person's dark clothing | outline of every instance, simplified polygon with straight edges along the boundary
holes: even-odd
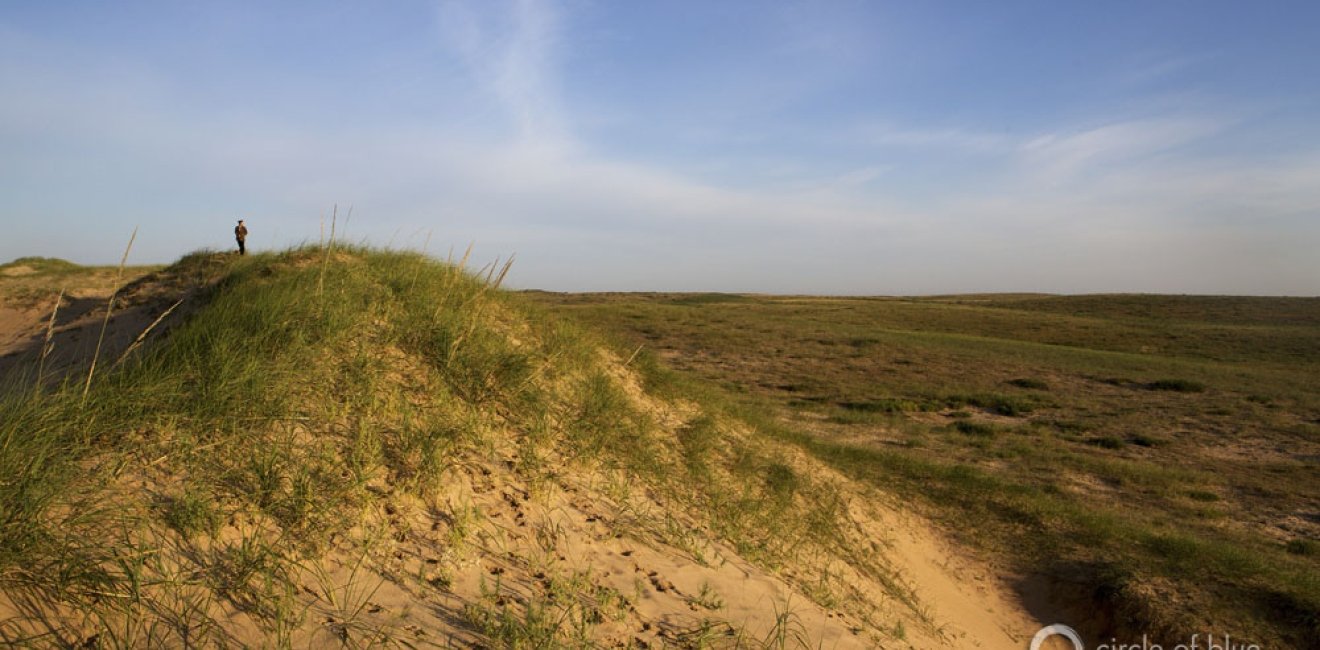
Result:
[[[246,251],[245,246],[245,242],[248,231],[245,225],[244,226],[241,222],[234,230],[235,237],[239,248],[240,255],[245,255]]]

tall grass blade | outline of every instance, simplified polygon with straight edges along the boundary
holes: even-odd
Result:
[[[502,284],[514,261],[514,256],[512,253],[501,269],[492,286],[493,289],[498,289]]]
[[[47,358],[53,349],[53,334],[58,312],[62,301],[65,289],[62,287],[58,294],[48,322],[43,341],[38,368],[36,380],[36,389],[39,393],[43,384],[44,374],[44,370]]]
[[[464,254],[457,265],[460,270],[466,268],[467,263],[469,259],[473,248],[476,242],[471,242],[468,246]]]
[[[121,288],[123,271],[137,234],[139,228],[135,227],[124,252],[117,270],[115,288],[108,302],[105,315],[82,394],[82,405],[85,405],[96,368],[100,353],[116,299]]]
[[[130,355],[134,351],[143,343],[152,330],[173,312],[178,307],[184,302],[185,298],[182,298],[175,302],[142,331],[139,335],[118,359],[112,367],[116,367],[124,362]]]
[[[323,294],[324,278],[327,270],[331,252],[334,244],[337,221],[337,204],[333,207],[330,237],[328,243],[324,247],[323,265],[318,280],[317,296],[319,297]]]

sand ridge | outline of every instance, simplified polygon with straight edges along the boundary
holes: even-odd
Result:
[[[576,470],[535,485],[512,470],[516,451],[506,447],[494,457],[471,457],[453,465],[429,502],[380,481],[368,486],[378,497],[355,529],[330,541],[323,555],[302,560],[287,637],[296,645],[323,646],[353,639],[420,647],[475,647],[485,638],[474,620],[494,625],[534,613],[538,607],[590,622],[592,645],[647,648],[742,644],[834,648],[1021,648],[1042,623],[1032,618],[992,568],[960,552],[940,532],[889,496],[867,491],[792,447],[783,452],[798,473],[837,482],[855,497],[847,505],[849,542],[866,564],[884,567],[883,576],[844,562],[763,567],[751,562],[664,498],[605,470]],[[187,544],[170,529],[143,543],[160,548],[159,580],[146,597],[165,603],[191,598],[207,603],[198,614],[236,645],[262,645],[272,636],[236,602],[180,575],[188,555],[214,555],[240,536],[261,532],[261,520],[232,520],[217,539]],[[115,359],[170,306],[195,296],[203,284],[150,274],[120,290],[102,358]],[[57,316],[51,365],[66,372],[86,365],[113,288],[72,287]],[[95,639],[97,622],[62,608],[44,608],[13,593],[0,597],[0,629],[57,632],[69,641]],[[51,306],[9,304],[0,310],[0,370],[8,372],[38,355]],[[613,378],[669,428],[678,427],[689,415],[681,406],[651,402],[622,363],[615,363]],[[124,478],[123,494],[164,493],[178,477],[148,474]],[[154,335],[167,335],[168,321]]]

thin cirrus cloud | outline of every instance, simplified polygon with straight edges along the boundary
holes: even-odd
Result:
[[[1045,134],[1022,144],[1020,150],[1028,165],[1036,174],[1036,179],[1042,182],[1062,182],[1092,169],[1106,165],[1125,164],[1175,150],[1179,147],[1209,138],[1227,126],[1226,121],[1199,117],[1163,117],[1161,118],[1132,120],[1103,125],[1073,134]]]
[[[618,19],[640,8],[519,0],[430,4],[418,19],[372,29],[376,51],[346,52],[335,57],[349,68],[287,70],[254,57],[221,58],[224,78],[249,86],[227,87],[118,41],[78,45],[59,26],[8,25],[0,12],[0,78],[8,100],[0,107],[0,186],[19,235],[0,242],[0,256],[46,254],[106,262],[103,243],[143,224],[140,256],[164,262],[196,247],[227,247],[225,220],[243,213],[272,246],[315,240],[320,220],[334,203],[355,205],[349,237],[412,247],[433,231],[432,251],[477,241],[477,255],[491,258],[515,253],[514,285],[554,289],[723,290],[810,293],[952,293],[961,291],[1164,291],[1317,294],[1320,265],[1307,251],[1319,244],[1316,211],[1320,151],[1306,137],[1262,139],[1268,105],[1210,87],[1180,88],[1181,80],[1223,58],[1189,51],[1133,58],[1110,66],[1095,84],[1108,83],[1119,99],[1088,108],[1033,106],[1027,118],[982,109],[974,96],[964,106],[904,108],[902,93],[947,95],[949,86],[920,84],[928,82],[885,68],[881,55],[902,52],[908,63],[921,64],[924,44],[869,13],[879,8],[839,8],[801,21],[792,6],[739,16],[738,6],[675,6],[702,19],[659,21]],[[655,62],[657,34],[628,30],[673,29],[672,48],[685,39],[701,54]],[[930,55],[931,84],[951,72],[950,54]],[[347,3],[343,20],[372,20],[373,12]],[[245,7],[242,19],[265,24],[261,7]],[[685,74],[702,94],[683,97]],[[879,45],[867,41],[871,31],[895,42]],[[338,30],[338,13],[317,23]],[[721,25],[746,39],[721,38]]]

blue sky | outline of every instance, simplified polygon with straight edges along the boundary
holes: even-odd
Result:
[[[616,2],[603,0],[430,2],[0,2],[0,220],[0,260],[40,254],[89,263],[115,263],[134,226],[141,227],[131,260],[162,263],[199,248],[230,249],[233,220],[246,218],[256,250],[316,241],[334,206],[353,208],[347,239],[445,254],[473,242],[479,262],[516,254],[512,285],[559,290],[704,290],[847,294],[915,294],[994,291],[1320,294],[1320,5],[1310,2]]]

